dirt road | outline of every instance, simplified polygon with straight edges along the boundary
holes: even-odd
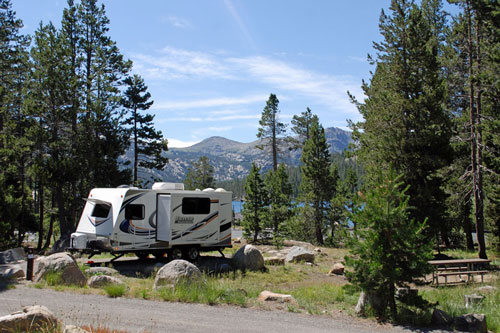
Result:
[[[229,306],[215,306],[151,301],[145,300],[119,298],[115,299],[98,295],[83,295],[59,292],[48,289],[39,289],[28,287],[24,285],[17,285],[15,289],[0,291],[0,316],[6,315],[19,310],[24,306],[39,304],[46,306],[67,324],[80,325],[89,324],[96,327],[99,325],[114,329],[130,332],[275,332],[379,332],[390,333],[412,331],[401,327],[382,326],[367,320],[360,320],[339,314],[333,318],[274,311],[267,311]]]

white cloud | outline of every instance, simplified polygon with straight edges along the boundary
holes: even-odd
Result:
[[[368,62],[367,57],[351,56],[347,57],[351,60],[355,61],[356,62],[366,63]]]
[[[361,90],[358,83],[352,78],[348,77],[339,77],[315,73],[315,72],[297,68],[288,63],[260,56],[240,58],[231,58],[229,61],[239,66],[243,70],[247,71],[255,79],[280,89],[285,90],[305,96],[347,114],[357,114],[357,109],[349,101],[346,93],[348,90],[352,92],[356,95],[361,96]]]
[[[224,97],[205,99],[200,100],[180,101],[174,101],[160,102],[153,104],[152,109],[183,109],[202,108],[206,108],[227,106],[244,105],[253,103],[258,102],[262,102],[267,99],[267,95],[261,94],[263,95],[255,95],[243,97]]]
[[[202,140],[192,141],[184,141],[176,139],[170,138],[168,140],[168,147],[171,148],[182,148],[191,146],[201,141]]]
[[[223,79],[234,79],[222,62],[215,57],[207,53],[196,52],[183,50],[170,47],[164,47],[157,55],[153,55],[137,53],[132,55],[137,70],[144,73],[143,76],[154,79],[167,79],[169,80],[183,78],[200,78]]]
[[[158,123],[177,122],[193,122],[197,123],[202,122],[217,122],[222,121],[245,120],[256,120],[260,119],[261,115],[259,114],[250,114],[252,115],[244,114],[233,114],[229,115],[224,115],[220,116],[216,115],[209,115],[205,117],[170,117],[167,119],[158,119]]]
[[[350,101],[347,95],[348,90],[360,99],[364,95],[357,79],[350,76],[338,76],[320,73],[302,68],[297,65],[280,59],[261,56],[237,57],[229,57],[222,53],[204,53],[170,47],[165,47],[154,55],[137,54],[133,59],[140,68],[143,75],[162,80],[173,80],[180,79],[201,82],[208,80],[220,82],[231,85],[239,84],[252,86],[265,91],[279,91],[281,102],[286,98],[284,94],[288,95],[291,100],[297,97],[308,100],[306,103],[311,106],[315,104],[324,105],[329,114],[326,118],[347,118],[358,119],[360,116],[356,108]],[[218,97],[194,100],[156,102],[152,107],[157,110],[166,109],[174,110],[210,108],[244,105],[260,102],[263,106],[268,97],[267,93],[238,97]]]
[[[164,17],[163,16],[162,21],[167,23],[177,28],[185,29],[187,28],[191,28],[193,27],[191,23],[191,22],[186,19],[178,17],[172,16],[167,16],[169,17]]]

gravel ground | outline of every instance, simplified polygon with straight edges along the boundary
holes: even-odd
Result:
[[[341,314],[336,314],[332,317],[323,317],[277,311],[268,311],[227,306],[212,306],[196,304],[161,302],[136,299],[114,298],[98,295],[84,295],[60,292],[49,289],[37,289],[22,284],[13,289],[4,290],[0,292],[0,316],[9,314],[29,305],[44,305],[66,324],[102,326],[128,332],[267,332],[383,332],[387,333],[398,332],[424,332],[419,330],[388,325],[381,325],[369,320],[360,319]]]

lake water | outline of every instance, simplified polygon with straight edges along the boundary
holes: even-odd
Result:
[[[244,202],[242,201],[232,201],[232,208],[235,214],[236,213],[241,213],[242,207],[243,209]]]

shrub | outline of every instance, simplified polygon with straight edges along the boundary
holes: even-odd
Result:
[[[127,290],[127,286],[123,284],[107,284],[107,285],[103,287],[103,289],[109,297],[119,297],[123,296],[126,292]]]

